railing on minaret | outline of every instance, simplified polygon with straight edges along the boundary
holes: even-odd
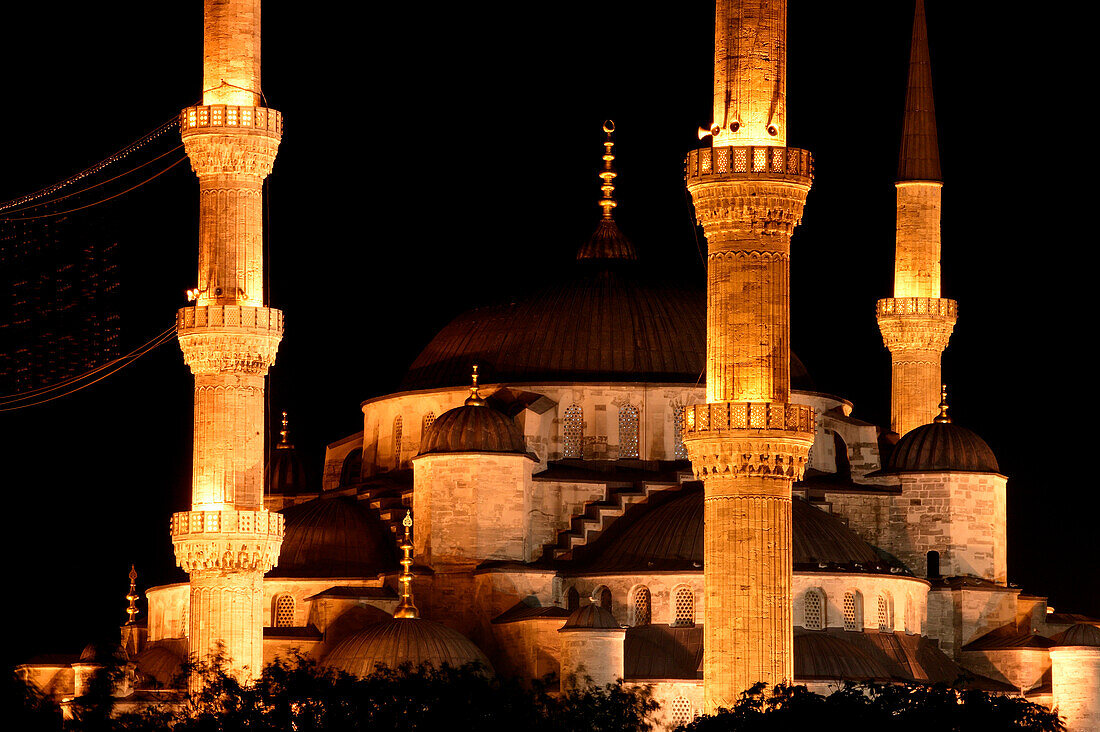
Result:
[[[263,506],[265,415],[265,376],[274,360],[283,329],[282,312],[265,306],[264,291],[262,186],[273,165],[282,133],[282,115],[264,106],[260,73],[260,0],[204,0],[203,104],[182,110],[180,117],[183,143],[200,184],[199,264],[196,287],[189,292],[195,304],[177,312],[177,331],[183,355],[195,378],[192,510],[173,515],[171,529],[178,564],[190,575],[190,652],[199,658],[222,648],[231,669],[246,681],[260,672],[263,659],[263,575],[276,564],[283,534],[283,515],[269,512]]]
[[[704,482],[704,563],[705,603],[703,675],[705,708],[732,707],[742,691],[761,681],[770,685],[793,679],[791,485],[803,475],[814,432],[814,409],[790,403],[790,240],[811,187],[814,162],[807,151],[786,147],[786,2],[771,0],[718,0],[716,14],[714,81],[714,117],[709,132],[713,146],[688,154],[685,179],[708,244],[707,319],[707,403],[685,409],[684,440],[696,477]]]
[[[941,358],[950,338],[957,316],[957,302],[941,297],[941,175],[926,24],[923,0],[917,0],[914,17],[905,113],[897,184],[897,212],[894,296],[877,302],[877,317],[884,344],[891,353],[892,371],[891,404],[891,429],[900,435],[932,421],[937,413],[941,378]]]

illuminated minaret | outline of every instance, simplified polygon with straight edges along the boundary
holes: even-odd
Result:
[[[276,564],[283,533],[282,514],[270,513],[263,506],[265,410],[265,376],[274,359],[282,333],[282,312],[265,306],[262,249],[262,180],[270,173],[281,137],[281,114],[261,106],[260,57],[260,0],[204,0],[203,104],[181,111],[182,140],[200,185],[199,267],[193,305],[177,312],[177,333],[184,357],[194,376],[193,480],[191,510],[173,515],[171,529],[178,564],[190,575],[190,651],[199,658],[222,645],[232,670],[246,681],[261,671],[264,618],[262,576]]]
[[[891,429],[901,435],[919,426],[930,423],[938,412],[941,380],[941,354],[947,345],[957,317],[957,302],[941,297],[941,176],[924,5],[923,0],[917,0],[913,27],[905,113],[898,173],[894,297],[879,300],[877,304],[878,323],[892,362]]]
[[[733,705],[741,692],[760,680],[772,684],[793,679],[791,484],[803,475],[814,429],[814,409],[790,403],[790,240],[812,183],[812,159],[807,151],[786,147],[785,87],[786,65],[786,4],[785,0],[717,0],[714,71],[714,117],[710,131],[712,146],[691,152],[686,159],[686,181],[708,243],[707,320],[707,403],[685,409],[685,442],[695,475],[704,482],[704,571],[705,593],[704,646],[704,703],[707,709]]]

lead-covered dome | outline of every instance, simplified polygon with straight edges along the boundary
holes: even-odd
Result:
[[[339,643],[321,662],[324,667],[363,677],[373,674],[380,666],[394,668],[409,662],[414,668],[424,664],[438,668],[445,664],[456,668],[472,662],[480,663],[488,673],[492,673],[492,667],[487,657],[475,644],[460,633],[438,623],[422,619],[392,619],[365,628]]]
[[[480,363],[485,383],[564,382],[614,382],[705,383],[706,310],[704,289],[670,281],[667,276],[649,276],[634,262],[620,258],[596,258],[596,253],[581,249],[586,258],[578,261],[571,275],[522,300],[469,310],[444,327],[416,358],[401,385],[404,390],[453,387],[467,383],[469,364]],[[791,361],[791,386],[799,390],[815,390],[806,369],[792,352]]]
[[[373,576],[394,570],[398,566],[391,536],[383,524],[355,499],[343,497],[324,497],[287,507],[281,511],[285,518],[285,532],[278,566],[269,573],[269,577],[356,577]]]
[[[904,435],[893,449],[886,470],[893,473],[950,471],[999,473],[1000,469],[993,451],[984,440],[972,431],[948,421],[938,421],[915,428]]]

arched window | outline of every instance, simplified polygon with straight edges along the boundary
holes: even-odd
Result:
[[[572,612],[580,607],[580,599],[578,591],[575,587],[570,587],[566,593],[566,608]]]
[[[680,460],[689,458],[683,441],[684,431],[685,406],[677,406],[673,408],[674,459]]]
[[[940,555],[938,551],[928,551],[926,556],[927,570],[927,576],[930,578],[936,578],[940,577]]]
[[[880,631],[885,632],[892,632],[894,627],[890,603],[888,596],[884,594],[879,594],[877,601],[878,626]]]
[[[625,405],[619,409],[619,458],[639,458],[639,409],[633,405]]]
[[[689,700],[682,696],[673,700],[670,707],[670,723],[673,728],[677,726],[687,724],[693,721],[693,713],[692,706]]]
[[[646,626],[651,623],[651,595],[647,586],[638,586],[631,592],[631,625],[635,627]]]
[[[284,593],[277,596],[274,603],[274,614],[273,627],[294,627],[294,598],[289,594]]]
[[[403,426],[402,421],[402,417],[399,415],[395,417],[393,425],[393,447],[394,465],[395,469],[400,469],[401,465],[401,451]]]
[[[803,627],[809,630],[822,630],[825,626],[825,622],[824,605],[821,591],[817,589],[809,589],[804,596]]]
[[[837,477],[851,477],[851,466],[848,454],[846,443],[839,433],[834,431],[834,450],[836,474]]]
[[[845,631],[858,631],[862,630],[862,597],[858,593],[849,591],[845,593],[843,600],[843,626]]]
[[[563,458],[583,458],[584,424],[583,409],[578,405],[574,404],[566,409],[564,415],[564,435]]]
[[[423,418],[422,427],[422,437],[431,426],[435,419],[435,415],[433,411],[429,411]]]
[[[673,594],[673,606],[674,616],[672,625],[675,627],[693,627],[695,623],[694,592],[690,587],[684,586],[677,587]]]
[[[362,468],[362,459],[363,449],[360,447],[354,449],[347,454],[342,463],[340,479],[340,487],[345,487],[353,485],[359,482],[361,478]]]
[[[605,586],[601,586],[593,592],[591,598],[592,602],[598,605],[602,608],[608,611],[612,611],[612,594],[610,589]]]

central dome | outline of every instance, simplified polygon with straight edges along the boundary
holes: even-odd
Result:
[[[579,260],[570,276],[520,301],[468,310],[442,329],[414,361],[401,385],[404,390],[452,387],[468,383],[470,363],[480,364],[485,383],[550,382],[616,382],[705,383],[706,304],[704,290],[646,275],[638,264],[628,260],[587,258]],[[791,359],[791,385],[795,390],[815,390],[805,368],[792,352]]]

